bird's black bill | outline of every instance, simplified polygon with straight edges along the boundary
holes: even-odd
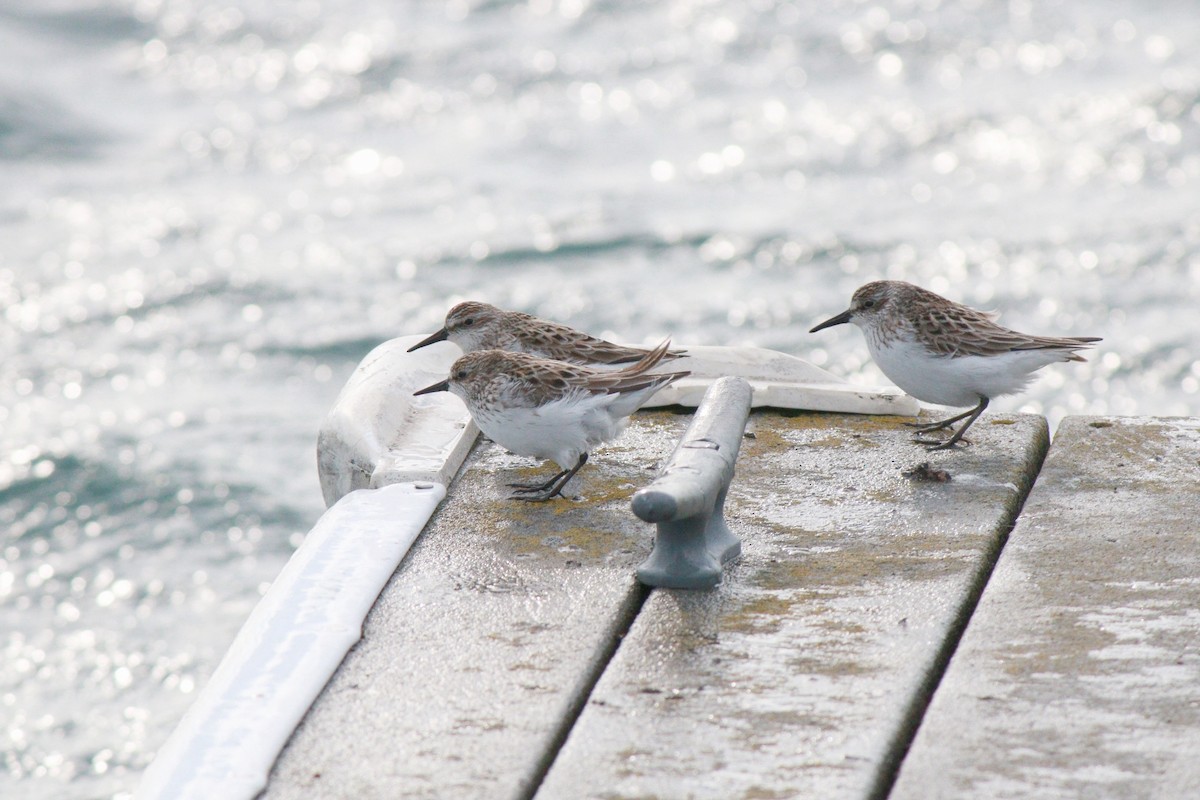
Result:
[[[414,396],[437,392],[448,391],[449,387],[449,380],[447,379],[434,384],[414,392]]]
[[[810,329],[809,333],[814,333],[826,328],[837,325],[846,323],[850,321],[852,314],[851,310],[846,310],[840,314],[825,321]]]
[[[407,352],[411,352],[431,344],[447,340],[449,334],[444,326],[443,328],[409,348]]]

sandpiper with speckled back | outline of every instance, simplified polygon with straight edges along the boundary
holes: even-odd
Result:
[[[668,353],[669,339],[631,365],[615,370],[604,370],[495,349],[467,353],[453,363],[449,378],[413,393],[417,395],[448,390],[463,400],[476,424],[485,435],[514,454],[554,460],[562,470],[543,483],[531,485],[510,484],[516,491],[510,498],[540,502],[560,494],[564,486],[586,462],[591,449],[620,435],[629,416],[656,392],[689,372],[649,373]]]
[[[1053,362],[1086,361],[1075,352],[1102,340],[1096,337],[1046,337],[1022,334],[995,323],[997,315],[976,310],[904,281],[876,281],[860,287],[853,295],[850,308],[812,328],[810,333],[850,321],[863,330],[872,358],[887,377],[908,394],[928,403],[957,407],[972,406],[971,410],[938,422],[912,425],[923,433],[946,429],[962,419],[967,421],[945,441],[916,439],[931,450],[947,449],[957,444],[994,397],[1020,392],[1032,379],[1032,373]]]
[[[522,312],[503,310],[483,302],[469,301],[457,304],[447,314],[443,327],[410,348],[410,352],[437,342],[449,340],[468,353],[491,349],[525,353],[553,360],[605,369],[619,368],[637,362],[648,354],[650,350],[615,344],[552,321],[544,320]],[[661,360],[670,360],[685,354],[679,350],[666,352]]]

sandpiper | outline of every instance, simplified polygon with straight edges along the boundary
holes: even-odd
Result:
[[[812,328],[810,333],[850,321],[863,330],[872,358],[887,377],[907,393],[923,401],[944,406],[974,406],[966,412],[938,422],[912,425],[922,432],[946,429],[962,419],[967,421],[945,441],[915,439],[932,451],[954,447],[995,397],[1020,392],[1032,379],[1032,373],[1053,362],[1086,361],[1075,352],[1102,340],[1096,337],[1041,337],[1015,332],[996,323],[996,314],[978,311],[903,281],[876,281],[860,287],[853,295],[850,308]]]
[[[525,353],[553,360],[602,368],[617,368],[640,361],[650,350],[619,345],[592,336],[564,325],[516,311],[506,311],[482,302],[468,301],[454,306],[448,313],[442,328],[410,348],[409,352],[437,342],[449,340],[468,353],[491,349]],[[662,360],[670,360],[683,355],[683,351],[667,351]]]
[[[413,393],[417,395],[447,390],[462,399],[482,433],[514,454],[554,460],[562,470],[543,483],[530,485],[510,484],[516,491],[511,498],[541,502],[560,494],[567,481],[585,464],[591,449],[618,436],[629,416],[659,389],[690,373],[686,372],[648,374],[668,353],[669,339],[647,353],[634,364],[615,370],[604,370],[541,358],[533,355],[492,349],[469,353],[456,360],[447,379]]]

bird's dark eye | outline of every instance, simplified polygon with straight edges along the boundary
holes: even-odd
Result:
[[[460,323],[464,326],[472,326],[475,322],[474,318],[468,318],[464,320]]]
[[[454,373],[453,377],[457,380],[461,380],[467,378],[467,371],[464,369],[460,369]]]
[[[872,308],[876,306],[876,300],[872,299],[868,299],[863,302],[862,306],[864,309],[868,309]]]

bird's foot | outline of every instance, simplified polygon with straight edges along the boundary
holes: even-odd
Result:
[[[912,422],[903,422],[905,426],[910,427],[920,432],[929,432],[949,428],[956,419],[924,423]]]
[[[520,493],[536,493],[548,491],[567,475],[568,470],[564,470],[555,474],[547,480],[541,483],[528,484],[520,483],[509,483],[506,485]]]
[[[564,487],[576,473],[587,461],[588,455],[584,452],[579,457],[574,467],[570,469],[565,469],[555,475],[543,484],[535,485],[508,484],[516,490],[509,498],[531,502],[543,502],[559,495]]]
[[[951,449],[955,447],[959,444],[970,445],[970,441],[960,436],[955,435],[943,441],[932,439],[914,438],[912,442],[926,446],[927,451],[935,451]]]
[[[546,482],[534,484],[510,483],[506,484],[507,487],[515,490],[513,494],[518,493],[540,492],[550,489],[554,484],[558,476]]]
[[[514,500],[519,500],[527,502],[544,502],[561,495],[561,486],[548,486],[546,487],[526,487],[515,491],[509,495],[509,499]]]

